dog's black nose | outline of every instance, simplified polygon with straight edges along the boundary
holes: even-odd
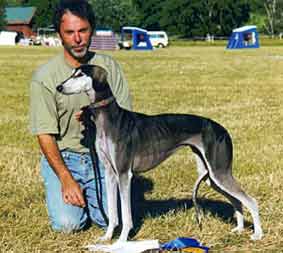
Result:
[[[63,90],[63,85],[58,85],[56,88],[58,92],[62,92]]]

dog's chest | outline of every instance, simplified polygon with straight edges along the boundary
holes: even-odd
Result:
[[[110,139],[112,138],[107,137],[103,131],[102,133],[98,133],[96,136],[96,148],[97,154],[99,158],[103,163],[106,169],[114,169],[116,172],[117,170],[117,166],[115,162],[116,158],[116,147],[115,143]]]

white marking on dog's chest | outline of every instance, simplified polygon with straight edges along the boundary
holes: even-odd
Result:
[[[87,94],[89,98],[91,103],[94,103],[95,101],[95,92],[93,88],[92,87],[86,91],[86,95]]]
[[[96,144],[96,148],[98,156],[102,161],[106,167],[106,169],[114,169],[116,173],[117,172],[116,157],[116,146],[112,140],[104,134],[106,133],[104,132],[100,132],[102,133],[97,133],[96,137],[97,139]]]

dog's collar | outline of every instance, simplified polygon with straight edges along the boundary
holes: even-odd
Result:
[[[108,98],[100,101],[99,102],[90,104],[90,107],[93,108],[99,108],[104,107],[110,104],[114,101],[115,101],[115,98],[112,96]]]

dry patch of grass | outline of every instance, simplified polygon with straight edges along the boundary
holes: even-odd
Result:
[[[214,250],[221,252],[250,252],[254,250],[268,252],[273,249],[279,252],[283,245],[282,203],[283,189],[282,183],[283,173],[282,101],[283,87],[283,47],[271,47],[254,50],[227,51],[220,47],[196,47],[171,47],[167,49],[150,52],[140,52],[122,51],[110,53],[121,63],[130,86],[136,111],[152,114],[170,112],[199,114],[213,119],[221,123],[229,129],[234,141],[234,174],[246,191],[257,199],[259,203],[265,237],[261,241],[253,242],[248,239],[252,231],[250,215],[245,211],[247,228],[241,236],[228,232],[233,228],[235,221],[232,216],[232,207],[223,197],[211,190],[205,185],[201,186],[199,197],[204,213],[202,231],[196,226],[191,200],[191,192],[196,176],[194,160],[191,152],[182,150],[154,170],[139,176],[134,180],[135,196],[135,222],[134,239],[158,239],[163,242],[182,236],[195,237]],[[49,228],[44,199],[44,194],[38,166],[39,153],[37,143],[28,130],[29,81],[33,70],[39,65],[58,52],[58,49],[9,47],[0,47],[0,90],[1,94],[0,107],[0,153],[0,243],[2,252],[83,252],[82,246],[94,242],[103,232],[94,226],[88,230],[77,234],[69,235],[55,233]]]

